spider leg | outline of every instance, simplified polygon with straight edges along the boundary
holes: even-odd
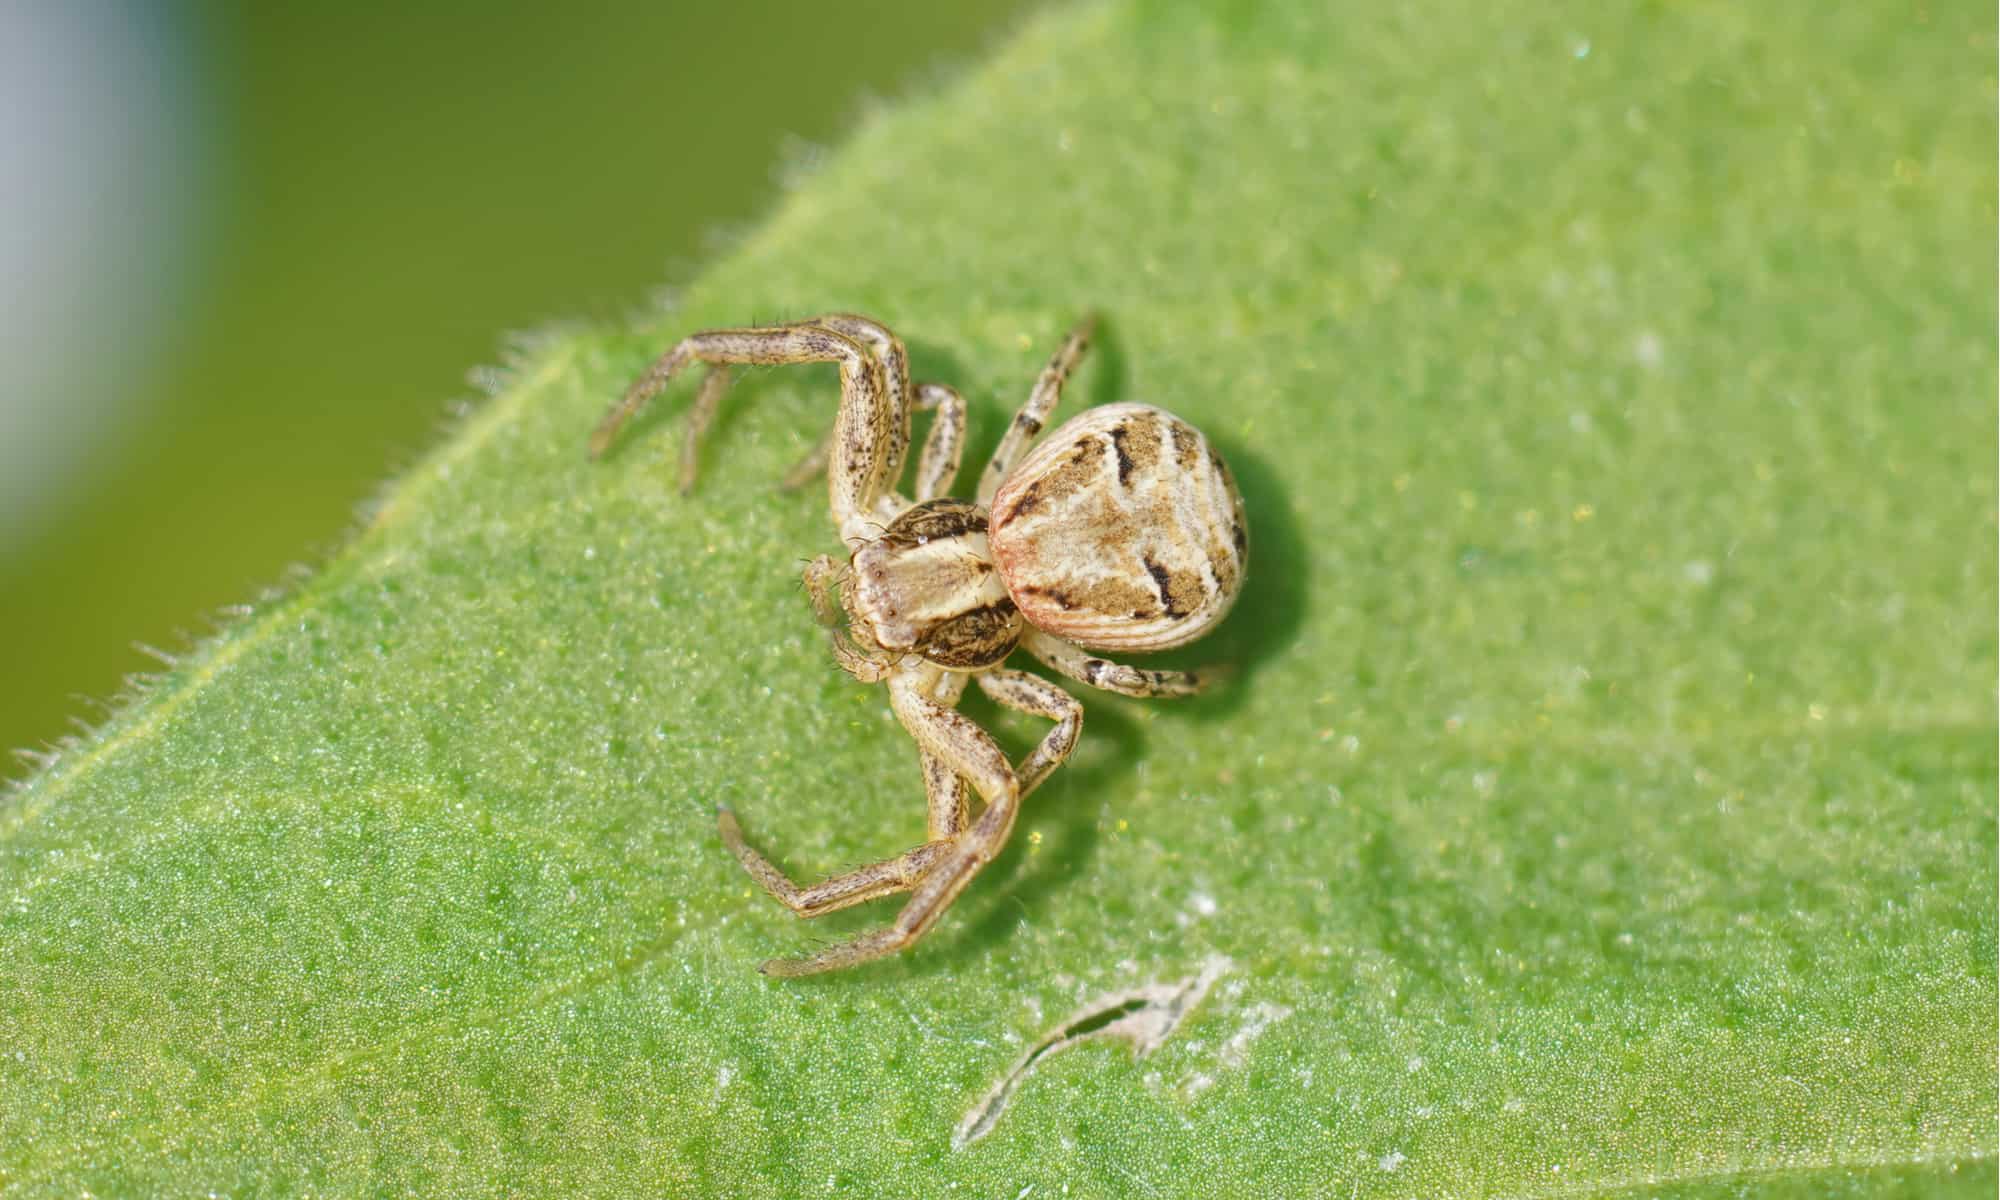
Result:
[[[892,708],[922,749],[972,784],[987,803],[982,815],[952,841],[951,848],[916,885],[909,900],[890,926],[827,948],[805,959],[769,959],[760,968],[766,975],[797,976],[842,968],[894,953],[914,943],[931,928],[978,871],[999,852],[1010,833],[1019,808],[1019,782],[996,742],[973,722],[938,700],[934,666],[899,671],[888,679]]]
[[[899,464],[908,441],[908,397],[890,389],[883,361],[852,337],[821,325],[806,323],[759,328],[704,331],[685,337],[636,380],[595,429],[590,442],[593,457],[604,453],[623,425],[686,366],[697,361],[715,365],[738,363],[775,364],[836,363],[840,372],[843,396],[835,423],[829,477],[829,507],[844,540],[854,545],[866,539],[878,500],[894,488],[889,466]]]
[[[842,616],[834,593],[848,566],[824,554],[809,562],[802,574],[802,580],[817,623],[828,628],[830,648],[836,664],[859,681],[872,684],[886,678],[896,667],[895,656],[885,656],[872,641],[863,642],[841,625]]]
[[[1021,795],[1025,797],[1070,755],[1078,739],[1084,712],[1082,704],[1057,685],[1025,672],[996,668],[976,676],[981,690],[998,703],[1013,709],[1052,720],[1057,723],[1016,770]]]
[[[966,406],[960,394],[945,384],[926,383],[917,386],[912,406],[915,411],[937,411],[918,461],[914,500],[919,502],[944,496],[960,467],[966,422]],[[815,447],[790,468],[781,481],[781,490],[794,490],[809,482],[825,469],[832,442],[832,433],[830,429]]]
[[[747,844],[735,814],[727,807],[718,807],[717,818],[722,840],[756,882],[799,917],[810,919],[886,895],[907,891],[917,884],[954,845],[951,839],[933,840],[897,856],[829,878],[802,889],[771,862]]]
[[[825,879],[804,889],[744,841],[744,831],[730,808],[716,808],[716,826],[722,830],[722,841],[755,881],[795,915],[808,920],[912,888],[953,848],[951,838],[941,838],[895,856]]]
[[[928,833],[932,841],[954,838],[964,831],[968,823],[968,788],[964,778],[943,759],[927,751],[920,751],[920,763],[926,785]],[[967,678],[965,674],[941,671],[931,696],[937,703],[947,708],[955,707],[966,685]]]
[[[686,419],[680,455],[678,489],[683,496],[692,493],[698,473],[700,448],[719,408],[719,402],[729,383],[729,372],[726,366],[711,366],[704,376]]]
[[[819,555],[809,562],[802,574],[802,581],[818,624],[827,627],[835,626],[839,622],[840,614],[834,594],[839,579],[847,565],[827,555]]]
[[[1025,634],[1020,645],[1037,659],[1063,675],[1100,689],[1138,698],[1183,696],[1195,694],[1224,675],[1223,668],[1205,668],[1199,671],[1158,670],[1142,669],[1104,659],[1074,644],[1030,627]]]
[[[967,417],[966,404],[957,391],[943,384],[922,384],[917,391],[915,408],[937,411],[918,461],[914,492],[916,501],[921,502],[945,496],[960,468]]]
[[[760,853],[748,845],[733,810],[718,805],[717,816],[721,839],[752,877],[797,916],[808,919],[912,888],[942,858],[968,823],[965,781],[943,760],[925,751],[920,754],[928,801],[927,821],[929,841],[900,855],[829,878],[803,889]],[[937,671],[929,695],[941,707],[955,707],[966,685],[966,675]],[[815,588],[814,569],[831,561],[822,556],[807,572],[808,588]]]
[[[1095,324],[1095,316],[1087,316],[1075,326],[1041,373],[1027,401],[1018,412],[985,468],[978,488],[977,503],[988,507],[1009,470],[1029,444],[1039,435],[1060,398],[1062,387],[1086,349]]]
[[[781,478],[779,486],[782,491],[793,491],[803,487],[821,474],[826,469],[833,441],[834,431],[830,426],[821,436],[815,446],[791,466]]]
[[[913,399],[907,352],[903,343],[886,327],[870,318],[853,313],[831,313],[813,319],[808,323],[834,330],[870,350],[882,367],[884,383],[893,411],[887,442],[879,448],[882,493],[893,492],[899,484],[911,436],[911,411]]]

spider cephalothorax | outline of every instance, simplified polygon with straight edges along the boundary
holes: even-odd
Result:
[[[855,549],[840,584],[841,603],[850,617],[850,636],[875,660],[891,662],[911,654],[951,671],[973,671],[998,664],[1014,650],[1022,634],[1023,619],[990,557],[987,512],[976,504],[954,499],[936,499],[913,505],[890,524],[882,534]]]
[[[636,382],[596,429],[591,450],[600,454],[628,418],[683,367],[698,360],[711,366],[694,403],[680,467],[683,491],[693,483],[700,437],[713,418],[731,363],[837,363],[843,398],[832,432],[788,479],[798,483],[827,468],[830,509],[850,552],[845,563],[822,555],[806,568],[805,583],[840,665],[861,681],[886,683],[892,708],[918,744],[929,803],[929,841],[899,856],[801,889],[745,842],[733,812],[718,811],[722,838],[755,879],[799,916],[810,917],[904,890],[912,896],[891,926],[805,958],[768,960],[766,973],[793,975],[839,968],[901,950],[921,937],[1008,838],[1022,798],[1068,756],[1080,731],[1082,706],[1047,680],[1002,665],[1017,647],[1080,683],[1133,696],[1187,695],[1205,682],[1196,672],[1143,670],[1102,658],[1095,651],[1153,651],[1179,646],[1203,635],[1225,616],[1242,585],[1248,546],[1240,496],[1223,461],[1194,427],[1161,409],[1127,402],[1093,409],[1062,425],[1028,453],[1087,343],[1089,322],[1074,330],[1045,370],[984,471],[975,502],[940,496],[958,470],[966,410],[956,391],[938,384],[911,385],[903,344],[881,324],[849,313],[792,324],[697,333],[681,341]],[[1054,720],[1057,724],[1018,766],[955,707],[969,679],[1001,705]],[[898,491],[914,408],[937,411],[918,463],[913,501]],[[986,802],[975,821],[968,812],[967,784]]]

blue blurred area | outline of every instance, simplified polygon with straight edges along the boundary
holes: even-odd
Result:
[[[40,529],[87,472],[89,455],[105,455],[134,410],[134,392],[174,326],[197,250],[203,187],[211,178],[212,115],[201,104],[195,50],[184,13],[120,3],[0,7],[0,298],[0,524],[0,555]]]
[[[957,7],[904,0],[834,9],[799,3],[359,4],[95,3],[0,10],[0,179],[0,267],[8,271],[0,343],[12,360],[1,416],[0,616],[12,637],[0,700],[0,747],[44,745],[150,661],[132,643],[179,647],[218,607],[240,601],[336,543],[372,487],[426,444],[471,367],[494,361],[504,334],[565,318],[614,319],[694,269],[714,231],[750,221],[773,202],[787,140],[835,140],[869,96],[895,96],[980,53],[1030,7],[1022,2]]]

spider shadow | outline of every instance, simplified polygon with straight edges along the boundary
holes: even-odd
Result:
[[[837,972],[793,984],[836,983],[865,976],[894,980],[926,978],[990,955],[1014,937],[1019,924],[1045,921],[1050,903],[1084,873],[1101,836],[1097,822],[1103,800],[1131,784],[1130,762],[1143,751],[1145,739],[1136,723],[1120,712],[1091,704],[1086,693],[1085,735],[1096,749],[1061,766],[1025,801],[1012,838],[947,915],[947,919],[912,952],[897,955],[860,973]],[[975,687],[968,689],[959,709],[998,738],[1011,761],[1019,761],[1047,729],[1048,723],[1001,709]],[[787,948],[782,953],[804,953],[879,928],[894,918],[908,895],[895,895],[816,920],[807,943]],[[1038,845],[1029,834],[1043,835]]]
[[[1306,610],[1309,577],[1307,553],[1285,482],[1265,457],[1257,454],[1211,422],[1200,422],[1204,434],[1228,463],[1242,495],[1250,543],[1248,572],[1235,606],[1216,631],[1193,645],[1141,660],[1145,666],[1186,669],[1220,667],[1232,674],[1198,697],[1174,702],[1176,710],[1203,724],[1225,719],[1241,707],[1260,665],[1276,656],[1295,640]],[[1116,320],[1101,316],[1092,346],[1098,361],[1088,403],[1093,406],[1128,400],[1148,402],[1148,398],[1128,395],[1129,359]]]
[[[1100,313],[1092,338],[1091,355],[1096,361],[1094,376],[1091,381],[1086,406],[1093,407],[1128,399],[1129,359],[1116,323]]]
[[[1172,703],[1202,725],[1226,719],[1243,706],[1263,665],[1279,656],[1295,641],[1307,610],[1310,578],[1308,552],[1281,476],[1263,459],[1228,438],[1207,434],[1230,466],[1243,499],[1250,543],[1248,571],[1235,605],[1215,631],[1197,643],[1146,660],[1144,665],[1173,668],[1219,667],[1228,675],[1196,698]]]

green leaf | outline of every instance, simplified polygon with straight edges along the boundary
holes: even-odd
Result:
[[[352,544],[289,594],[261,602],[0,807],[0,1185],[17,1194],[1036,1195],[1990,1195],[1995,1185],[1995,421],[1992,22],[1971,9],[1788,4],[1438,4],[1311,14],[1307,6],[1126,4],[1053,13],[955,89],[874,118],[756,233],[638,330],[567,332],[528,351],[498,394],[384,497]],[[990,445],[1068,321],[1094,308],[1106,333],[1069,403],[1151,400],[1202,425],[1237,468],[1252,520],[1252,585],[1220,634],[1176,659],[1242,665],[1226,692],[1174,705],[1092,695],[1082,746],[1026,809],[1013,844],[911,955],[844,975],[778,984],[753,965],[886,920],[887,905],[803,925],[760,894],[716,841],[712,806],[725,801],[796,876],[810,877],[911,846],[923,832],[915,756],[879,694],[836,673],[796,587],[799,560],[836,546],[821,502],[770,485],[831,418],[835,382],[822,369],[750,373],[731,397],[695,497],[673,493],[677,390],[601,464],[584,461],[584,436],[620,387],[681,330],[837,307],[878,314],[910,339],[918,371],[972,397],[975,453]],[[967,702],[1018,753],[1042,727]],[[953,1135],[1025,1063],[977,1141]]]

